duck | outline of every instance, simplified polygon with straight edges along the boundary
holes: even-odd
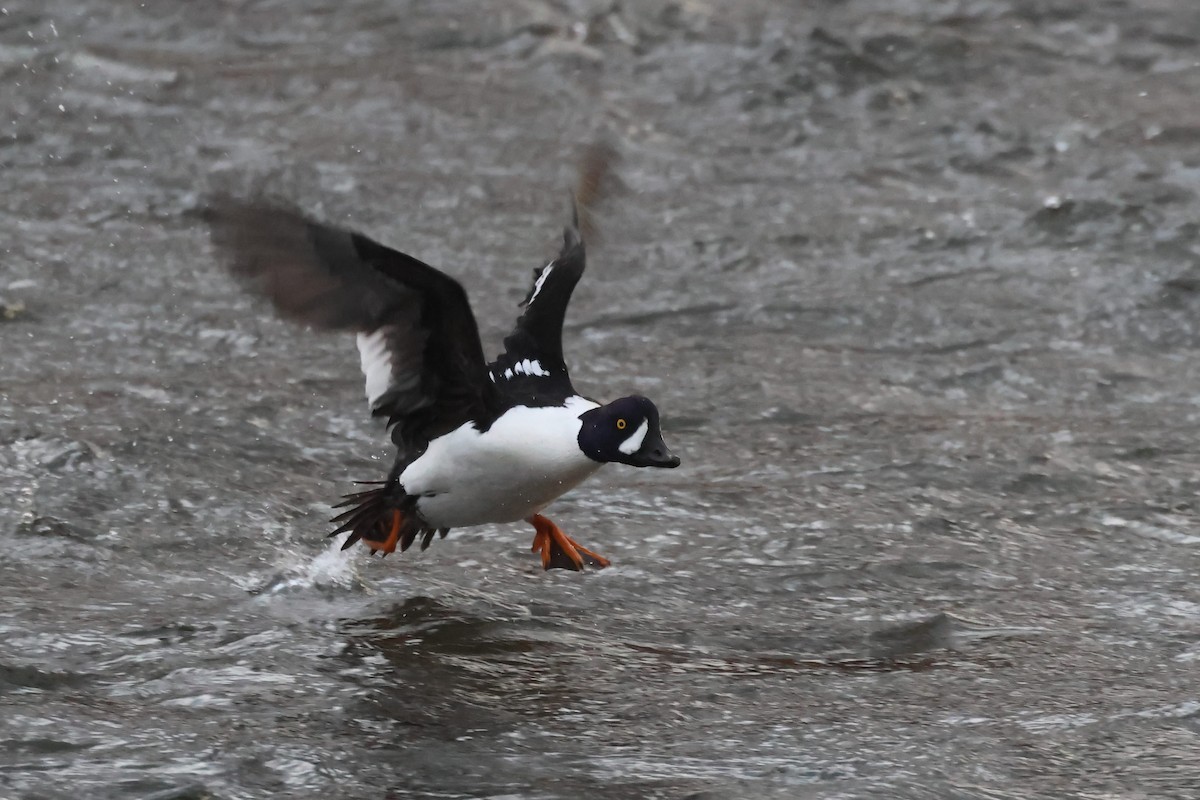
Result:
[[[243,201],[230,195],[211,198],[206,212],[212,242],[227,270],[253,294],[267,299],[280,317],[320,330],[355,334],[370,415],[384,419],[397,455],[385,480],[358,481],[360,488],[336,502],[331,537],[348,532],[342,550],[361,542],[372,555],[406,551],[417,541],[423,551],[454,528],[525,521],[534,527],[531,551],[540,555],[542,569],[608,568],[610,560],[574,540],[541,511],[609,463],[642,468],[676,468],[682,462],[664,443],[657,406],[645,396],[633,395],[602,403],[579,394],[572,384],[562,348],[563,323],[570,299],[587,263],[579,215],[593,204],[611,156],[602,148],[591,148],[585,157],[558,256],[536,270],[515,325],[495,359],[488,362],[467,293],[455,277],[353,230],[322,223],[284,202],[260,197]]]

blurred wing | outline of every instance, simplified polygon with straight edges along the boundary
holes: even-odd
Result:
[[[455,280],[414,258],[384,246],[360,234],[313,222],[298,212],[276,205],[220,199],[210,204],[209,217],[213,241],[225,257],[228,268],[254,292],[270,299],[282,317],[320,329],[356,331],[371,414],[388,417],[398,444],[418,444],[474,418],[484,417],[497,407],[497,393],[488,378],[477,326],[464,290]]]

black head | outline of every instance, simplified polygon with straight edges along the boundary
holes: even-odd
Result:
[[[656,467],[673,468],[679,466],[681,460],[672,454],[663,441],[660,428],[658,410],[650,400],[639,395],[621,398],[601,407],[587,411],[581,417],[583,424],[578,436],[579,446],[591,459],[602,462],[617,462],[639,467]]]

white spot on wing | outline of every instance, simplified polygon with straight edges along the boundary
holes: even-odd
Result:
[[[636,452],[641,446],[648,432],[648,420],[644,419],[640,426],[623,442],[618,446],[618,450],[623,454],[630,455]]]
[[[533,359],[525,359],[515,363],[504,372],[503,377],[507,380],[511,379],[515,376],[524,375],[535,377],[546,377],[552,374],[542,367],[539,360]]]
[[[532,304],[542,289],[544,283],[549,276],[555,264],[551,261],[542,271],[536,280],[529,300],[527,305]]]
[[[388,349],[385,329],[380,329],[368,334],[357,334],[357,344],[360,354],[361,368],[365,378],[365,392],[369,403],[372,407],[387,391],[391,384],[393,367],[391,354]]]

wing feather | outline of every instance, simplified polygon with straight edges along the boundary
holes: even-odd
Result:
[[[219,198],[210,203],[208,216],[213,240],[231,272],[253,292],[269,299],[282,317],[320,329],[356,332],[371,413],[389,418],[397,444],[419,446],[440,433],[496,411],[500,402],[488,374],[476,322],[464,289],[455,280],[411,256],[388,248],[358,233],[319,223],[278,203]]]
[[[591,209],[601,196],[605,180],[616,157],[611,147],[600,144],[591,146],[585,151],[574,196],[571,223],[564,230],[562,247],[557,257],[548,264],[534,271],[531,287],[522,305],[524,310],[511,333],[504,339],[504,352],[489,366],[492,378],[506,397],[526,403],[552,403],[574,394],[562,348],[562,333],[567,307],[586,266],[586,255],[582,232],[594,233]]]

